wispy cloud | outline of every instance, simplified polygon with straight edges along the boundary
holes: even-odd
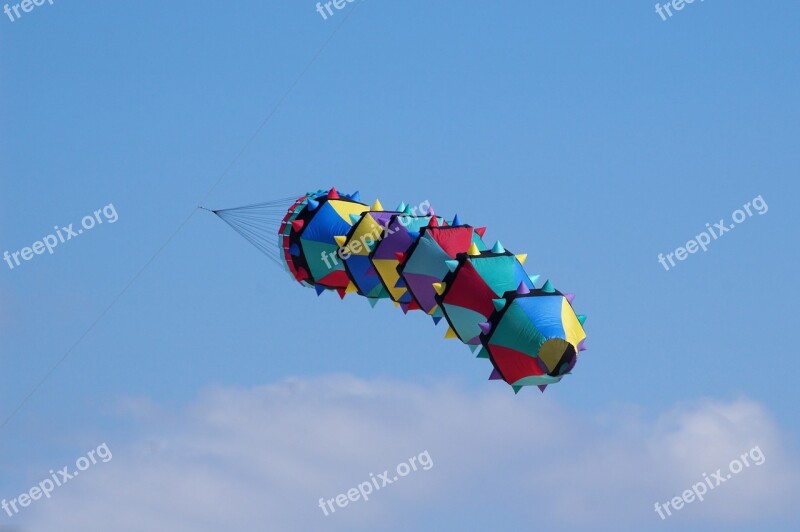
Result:
[[[224,530],[393,530],[426,529],[425,523],[437,523],[436,530],[479,530],[494,522],[505,526],[537,524],[549,529],[645,529],[661,525],[652,504],[671,498],[707,472],[715,471],[757,444],[766,455],[765,464],[742,472],[734,481],[710,493],[705,502],[685,507],[669,524],[688,528],[715,523],[744,523],[765,517],[785,516],[792,511],[798,467],[783,445],[784,437],[761,405],[745,398],[729,402],[703,400],[648,417],[635,407],[608,407],[589,417],[564,409],[547,396],[515,396],[500,388],[476,394],[452,385],[423,386],[391,381],[370,381],[340,375],[314,379],[294,380],[253,389],[217,389],[208,391],[182,412],[170,411],[148,401],[127,401],[126,406],[146,428],[134,442],[108,440],[115,460],[25,516],[33,530],[129,531],[160,530],[202,532]],[[436,466],[326,518],[317,506],[319,497],[332,497],[374,473],[379,473],[427,449]]]

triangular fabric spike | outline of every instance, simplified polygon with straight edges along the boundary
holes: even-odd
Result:
[[[419,238],[420,234],[420,232],[416,231],[408,231],[408,235],[412,240],[416,240]]]
[[[517,393],[521,390],[522,386],[512,386],[512,388],[515,394],[519,394]]]
[[[474,353],[478,348],[480,346],[474,345],[468,345],[470,351]]]
[[[455,271],[458,266],[459,262],[458,260],[446,260],[445,263],[451,272]]]
[[[453,219],[451,223],[452,226],[457,226],[462,225],[462,224],[458,215],[459,214],[456,214]]]
[[[396,307],[400,306],[399,302],[395,301],[393,301],[394,308],[395,307]]]
[[[502,376],[496,368],[493,368],[488,380],[502,380],[503,378]]]
[[[355,224],[359,222],[361,218],[361,215],[357,214],[352,214],[352,212],[349,216],[351,223],[351,224]]]
[[[346,242],[347,236],[345,235],[338,235],[334,237],[336,243],[340,248],[344,246]]]
[[[516,291],[516,293],[522,295],[529,294],[530,292],[529,288],[527,286],[524,282],[520,282],[520,283]]]
[[[434,227],[438,227],[439,225],[438,221],[436,216],[432,215],[429,222],[429,226]]]
[[[295,220],[291,222],[293,230],[296,232],[300,232],[304,225],[304,220]]]
[[[546,384],[542,385],[538,385],[538,387],[543,394],[547,387],[547,385]]]
[[[476,358],[481,358],[490,359],[488,350],[484,347],[478,353]]]
[[[408,309],[409,311],[414,310],[421,310],[421,308],[417,302],[415,301],[417,300],[412,299],[409,304]]]
[[[517,260],[519,261],[521,265],[525,265],[524,264],[527,258],[527,254],[519,254],[517,255],[516,256]]]
[[[401,202],[396,208],[395,210],[398,212],[402,212],[405,210],[406,206],[407,205],[403,202]]]
[[[493,303],[496,310],[499,311],[505,306],[506,302],[506,300],[502,298],[498,298],[500,299],[492,299]]]
[[[353,282],[349,282],[349,283],[345,290],[346,292],[347,293],[358,292],[358,290],[356,286]]]
[[[339,295],[341,299],[345,299],[344,298],[346,294],[346,289],[344,288],[337,288],[336,290]]]
[[[487,228],[485,227],[478,227],[480,228],[475,228],[474,230],[482,239],[484,236],[485,232]]]
[[[373,309],[376,306],[379,300],[380,299],[374,298],[367,298],[370,305]]]
[[[577,350],[579,352],[585,351],[587,349],[585,346],[585,338],[578,343]]]
[[[401,263],[403,263],[404,262],[406,257],[405,253],[401,252],[395,252],[395,256],[397,260]]]
[[[437,317],[432,317],[432,319],[435,325],[438,325],[442,318],[441,316]]]
[[[575,297],[575,294],[573,293],[567,293],[563,295],[568,301],[571,305],[572,304]]]
[[[327,194],[329,200],[340,199],[340,196],[336,189],[332,187],[328,193],[328,196]]]
[[[505,249],[502,245],[499,240],[497,240],[493,247],[491,251],[495,253],[504,253]]]
[[[458,337],[452,327],[448,327],[448,328],[444,337],[446,339],[457,339]]]
[[[475,243],[473,242],[470,246],[467,252],[469,256],[476,256],[480,255],[480,251]]]
[[[404,314],[407,314],[409,310],[409,304],[407,303],[402,303],[401,301],[400,306]]]
[[[380,201],[376,199],[372,206],[371,205],[370,210],[378,212],[383,211],[384,209]]]
[[[322,294],[326,290],[324,286],[320,285],[315,285],[314,287],[316,292],[318,296]]]
[[[492,328],[492,324],[489,322],[482,322],[478,324],[480,329],[484,334],[488,334],[490,332]]]
[[[309,278],[309,275],[306,269],[301,266],[301,267],[297,268],[296,273],[296,277],[300,280],[305,280]]]
[[[313,199],[309,199],[307,204],[308,210],[312,211],[316,210],[319,206],[319,202]]]
[[[577,318],[581,324],[582,325],[584,324],[587,318],[587,316],[585,315],[577,315]]]
[[[401,211],[405,214],[412,214],[411,207],[410,205],[406,205],[404,209]]]
[[[535,275],[530,275],[529,278],[531,282],[534,286],[535,288],[535,285],[538,281],[540,277],[539,273]]]
[[[442,282],[435,282],[437,283],[432,283],[432,285],[435,291],[438,295],[442,295],[446,287],[446,283]]]
[[[446,219],[443,218],[441,221],[441,225],[444,226],[448,226],[448,224],[446,220]]]
[[[290,245],[289,249],[289,253],[293,256],[298,256],[302,253],[297,243],[294,243]]]
[[[541,289],[542,291],[547,293],[551,293],[555,292],[555,289],[549,279],[545,281],[545,282]]]
[[[361,197],[360,196],[360,192],[358,191],[356,191],[351,194],[350,193],[350,198],[355,201],[360,201]]]

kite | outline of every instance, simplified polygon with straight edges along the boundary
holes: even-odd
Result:
[[[572,305],[575,294],[558,291],[548,279],[537,288],[539,275],[529,276],[523,266],[528,255],[509,252],[498,240],[490,247],[484,242],[485,228],[462,223],[457,214],[450,222],[435,214],[428,201],[413,207],[402,202],[395,210],[385,210],[377,199],[371,206],[361,202],[360,193],[344,194],[334,188],[310,192],[298,198],[289,198],[213,212],[287,271],[301,285],[314,288],[318,295],[331,290],[343,298],[350,293],[365,297],[373,308],[382,298],[391,301],[405,313],[417,310],[430,316],[436,325],[444,318],[448,326],[445,338],[457,339],[493,365],[489,380],[503,380],[517,393],[523,386],[538,386],[541,391],[571,372],[581,351],[585,351],[584,315],[576,314]]]

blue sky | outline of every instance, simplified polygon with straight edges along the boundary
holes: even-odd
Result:
[[[793,529],[800,518],[787,495],[797,488],[799,424],[796,343],[797,196],[800,71],[794,2],[696,1],[663,22],[649,2],[356,2],[324,21],[311,2],[53,2],[15,19],[0,18],[0,90],[4,101],[0,126],[0,251],[17,251],[111,203],[120,216],[12,270],[0,261],[0,415],[8,417],[77,340],[81,342],[0,431],[0,498],[11,499],[105,441],[115,458],[12,518],[0,512],[0,530],[43,530],[68,518],[80,530],[163,528],[200,530],[221,523],[243,530],[271,521],[275,529],[481,530],[494,525],[521,527],[540,522],[552,529],[699,529],[706,527]],[[175,233],[200,202],[218,209],[331,186],[391,205],[429,200],[439,214],[488,228],[487,239],[529,256],[526,269],[577,295],[575,306],[587,316],[588,348],[571,376],[542,395],[526,389],[518,395],[487,378],[491,368],[423,317],[303,289],[215,217],[199,210]],[[373,499],[324,518],[315,503],[428,448],[436,465]],[[661,522],[652,507],[666,500],[757,444],[768,459],[708,498]],[[656,260],[760,195],[768,207],[668,272]],[[153,486],[169,486],[183,495],[154,496]],[[314,464],[313,473],[279,464]]]

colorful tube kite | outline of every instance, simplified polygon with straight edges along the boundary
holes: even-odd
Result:
[[[498,241],[489,249],[483,239],[486,228],[463,224],[456,215],[450,223],[434,213],[427,201],[415,208],[401,203],[394,211],[385,211],[378,200],[371,207],[360,201],[359,193],[341,194],[332,188],[309,193],[293,201],[287,212],[275,202],[213,212],[286,268],[293,278],[305,286],[314,287],[318,295],[328,290],[336,291],[343,299],[347,293],[355,293],[366,298],[373,307],[381,299],[389,299],[405,313],[418,310],[430,315],[436,324],[443,318],[450,324],[444,338],[458,339],[493,364],[490,380],[504,380],[516,393],[524,386],[537,385],[543,392],[547,385],[557,382],[575,366],[578,352],[585,350],[584,315],[576,314],[572,306],[574,295],[556,290],[549,280],[536,289],[537,276],[529,276],[522,267],[527,256],[510,253]],[[277,251],[259,238],[264,230],[254,220],[264,213],[281,212]]]

